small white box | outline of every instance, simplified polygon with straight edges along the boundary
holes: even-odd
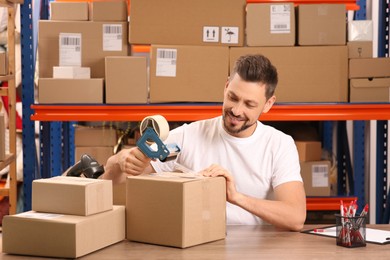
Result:
[[[91,77],[91,72],[90,67],[83,67],[63,66],[54,66],[53,69],[53,78],[62,79],[90,79]]]
[[[372,20],[356,20],[348,22],[348,41],[373,41],[373,25]]]

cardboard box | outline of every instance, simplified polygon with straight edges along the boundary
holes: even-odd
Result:
[[[354,20],[348,22],[348,41],[373,41],[373,24],[372,20]]]
[[[345,45],[347,36],[346,33],[346,8],[344,4],[300,4],[298,7],[298,45]]]
[[[294,46],[296,37],[295,30],[295,11],[293,3],[273,3],[271,4],[262,3],[258,4],[247,4],[246,27],[246,42],[248,46]]]
[[[91,77],[90,67],[84,67],[64,66],[61,67],[59,66],[54,66],[53,69],[53,78],[72,79],[90,79]]]
[[[88,21],[89,17],[88,4],[88,2],[61,2],[53,1],[55,2],[50,2],[50,18],[51,20],[74,21]]]
[[[70,258],[76,258],[90,253],[121,241],[125,239],[125,206],[114,206],[112,210],[89,216],[81,216],[40,213],[30,211],[14,215],[8,215],[4,217],[2,228],[2,247],[3,253],[47,257]]]
[[[146,57],[136,57],[129,56],[125,57],[106,57],[105,62],[106,74],[105,72],[106,83],[105,87],[106,93],[106,104],[112,104],[125,103],[123,104],[135,103],[146,104],[148,101],[148,83],[147,62]]]
[[[112,128],[94,127],[89,127],[77,126],[75,129],[75,146],[80,147],[100,146],[101,147],[114,147],[117,143],[117,134],[116,129]]]
[[[226,232],[226,188],[225,179],[221,177],[213,178],[181,178],[173,173],[163,173],[159,175],[148,175],[127,177],[126,197],[127,239],[142,242],[184,248],[208,242],[225,238]]]
[[[113,201],[114,205],[126,205],[126,183],[122,183],[118,184],[113,184]]]
[[[189,45],[214,45],[237,46],[243,46],[244,40],[245,8],[246,4],[246,0],[215,0],[211,1],[207,0],[189,0],[185,1],[167,0],[131,0],[129,32],[129,43],[134,44],[157,44],[174,45],[178,44]]]
[[[317,141],[295,141],[295,144],[297,148],[299,157],[299,161],[303,162],[310,161],[317,161],[321,160],[322,154],[322,146],[321,142]]]
[[[223,91],[228,76],[229,60],[229,51],[228,47],[218,46],[187,46],[179,45],[175,46],[161,45],[152,45],[151,54],[150,81],[150,103],[169,102],[223,102]]]
[[[386,102],[386,103],[390,102],[390,77],[388,78],[352,79],[350,81],[350,102],[367,102],[371,103],[376,102]]]
[[[8,71],[7,52],[0,52],[0,75],[7,75],[8,73]]]
[[[61,33],[66,33],[75,37],[79,37],[81,45],[78,49],[81,49],[81,64],[78,66],[91,68],[91,78],[105,78],[104,58],[107,56],[128,56],[127,29],[127,22],[95,22],[87,21],[83,22],[71,21],[51,21],[39,20],[39,35],[38,39],[39,43],[39,77],[44,78],[52,78],[53,66],[60,66],[60,55],[59,38]],[[63,48],[64,54],[71,50]]]
[[[293,47],[230,47],[230,69],[232,70],[234,63],[241,55],[250,54],[262,54],[269,58],[278,71],[279,82],[276,91],[276,102],[348,102],[348,53],[347,46],[297,46]]]
[[[329,161],[314,161],[310,162],[300,162],[301,170],[301,174],[304,182],[304,186],[306,194],[306,196],[330,196],[330,190],[329,177],[331,169],[331,165]]]
[[[5,135],[5,129],[6,131],[5,122],[4,113],[0,113],[0,161],[4,161],[6,157],[6,153]],[[0,108],[1,110],[1,106]]]
[[[375,58],[353,59],[349,59],[349,78],[368,78],[375,77],[379,78],[384,77],[390,77],[390,57],[384,58]]]
[[[127,5],[126,1],[93,1],[91,2],[90,19],[92,21],[127,21],[128,16],[127,11]]]
[[[109,157],[113,155],[114,153],[113,154],[114,147],[110,146],[101,147],[95,146],[84,147],[76,146],[75,149],[75,160],[76,162],[80,160],[80,159],[83,154],[87,154],[94,158],[99,164],[104,165],[105,165]]]
[[[43,78],[39,78],[38,85],[38,102],[41,104],[87,104],[85,103],[94,104],[103,104],[103,79],[63,79]]]
[[[356,58],[372,58],[373,56],[373,42],[371,41],[351,41],[347,43],[348,49],[348,57],[349,59]]]
[[[74,215],[86,216],[110,210],[112,210],[113,203],[112,190],[112,180],[104,180],[76,177],[57,176],[51,178],[34,180],[32,183],[32,211]]]

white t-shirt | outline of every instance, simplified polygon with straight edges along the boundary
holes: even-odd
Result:
[[[198,121],[189,124],[185,124],[171,131],[165,143],[176,143],[181,149],[176,161],[182,165],[197,172],[202,170],[213,164],[219,164],[233,175],[236,183],[236,189],[243,194],[263,199],[273,199],[273,189],[280,184],[292,181],[302,181],[297,150],[293,140],[291,137],[272,127],[265,125],[258,121],[255,132],[249,138],[239,138],[229,135],[222,126],[222,116],[210,119]],[[227,203],[227,224],[239,224],[252,225],[263,224],[262,220],[256,216],[237,206]],[[156,172],[174,171],[174,161],[161,162],[157,160],[151,163]]]

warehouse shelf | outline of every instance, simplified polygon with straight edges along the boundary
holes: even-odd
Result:
[[[339,211],[340,209],[340,201],[342,200],[345,204],[349,205],[352,201],[355,201],[359,198],[355,197],[307,197],[306,200],[306,209],[309,211]]]
[[[247,0],[247,3],[274,3],[293,2],[295,6],[296,5],[303,4],[345,4],[347,10],[359,10],[360,6],[356,3],[358,1],[354,0]]]
[[[32,120],[43,121],[140,121],[146,116],[154,114],[160,114],[167,118],[168,121],[191,121],[209,118],[221,115],[221,104],[171,104],[149,105],[49,105],[41,105],[35,104],[30,107],[36,112],[31,117]],[[344,120],[390,120],[390,104],[287,104],[276,104],[269,112],[261,115],[261,121],[320,121],[329,120],[333,121]]]

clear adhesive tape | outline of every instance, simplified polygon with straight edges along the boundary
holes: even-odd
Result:
[[[152,115],[154,116],[149,116],[144,118],[141,123],[140,126],[140,130],[141,136],[146,129],[146,128],[150,127],[154,129],[160,139],[163,141],[168,137],[169,131],[169,125],[167,121],[164,116],[158,115]]]

